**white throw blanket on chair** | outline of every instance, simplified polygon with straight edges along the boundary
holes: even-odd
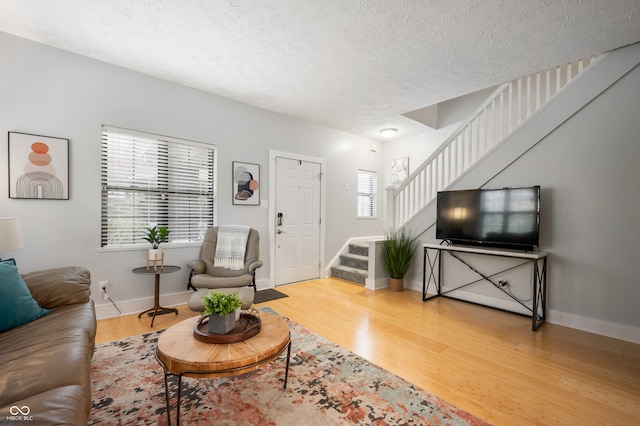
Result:
[[[240,270],[244,268],[244,262],[247,239],[250,227],[242,225],[225,225],[219,227],[218,232],[216,250],[214,261],[215,266],[233,270]]]

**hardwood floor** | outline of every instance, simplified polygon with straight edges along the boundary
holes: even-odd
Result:
[[[640,345],[630,343],[547,323],[532,333],[530,319],[480,306],[443,298],[422,302],[420,293],[407,290],[397,293],[386,290],[372,291],[338,279],[324,279],[277,287],[290,297],[263,303],[257,306],[267,306],[321,335],[422,388],[493,424],[500,425],[640,425]],[[149,318],[133,315],[98,321],[98,343],[150,331]],[[153,329],[162,329],[195,314],[183,305],[179,315],[169,314],[157,317]]]

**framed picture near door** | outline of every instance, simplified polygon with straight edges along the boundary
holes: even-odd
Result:
[[[256,164],[233,161],[232,164],[233,177],[232,182],[232,201],[234,205],[245,205],[258,206],[260,203],[260,166]]]
[[[9,197],[17,199],[44,199],[69,200],[69,139],[14,132],[9,132],[8,136],[9,166]]]

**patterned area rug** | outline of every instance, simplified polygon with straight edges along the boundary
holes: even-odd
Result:
[[[194,425],[340,425],[346,424],[378,425],[486,425],[487,423],[424,391],[288,319],[292,336],[292,354],[287,389],[283,389],[286,352],[277,360],[252,372],[233,377],[218,379],[200,379],[184,378],[181,411],[181,424]],[[163,371],[152,353],[160,332],[154,332],[96,346],[91,368],[93,400],[89,425],[167,425]],[[177,380],[171,380],[171,396],[175,395]],[[171,414],[175,423],[175,405]]]

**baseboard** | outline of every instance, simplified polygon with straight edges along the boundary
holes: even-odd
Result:
[[[139,313],[144,311],[154,306],[154,296],[144,298],[122,301],[113,300],[121,312],[120,314],[111,302],[100,300],[100,305],[95,301],[96,316],[98,320]],[[177,293],[160,295],[160,304],[165,307],[172,307],[186,304],[191,296],[192,291],[186,291]]]
[[[547,315],[546,322],[604,336],[634,343],[640,344],[640,328],[626,325],[577,315],[549,309],[547,309]],[[515,302],[460,290],[454,298],[480,304],[495,308],[501,309],[506,311],[530,315],[530,312]],[[408,282],[405,278],[405,287],[422,292],[422,282],[412,281]]]
[[[256,280],[256,289],[257,291],[261,290],[274,288],[274,287],[269,279],[264,279],[260,280]]]
[[[372,290],[380,290],[380,289],[389,287],[389,280],[388,278],[384,278],[374,279],[366,278],[365,281],[365,288]]]
[[[458,300],[470,302],[519,314],[530,315],[530,312],[516,302],[509,300],[501,299],[476,293],[470,292],[463,290],[456,290],[449,293],[450,297]],[[405,277],[405,287],[417,291],[422,292],[422,281],[409,281],[409,283]],[[432,286],[431,290],[434,290]]]
[[[634,343],[640,344],[640,328],[581,316],[548,309],[546,322],[558,325]],[[129,300],[115,303],[122,312],[120,315],[111,302],[96,303],[96,319],[105,319],[142,312],[153,305],[153,296],[139,299]],[[493,307],[510,311],[522,311],[523,308],[516,303],[464,291],[464,296],[459,299],[476,303],[487,304]],[[165,295],[161,295],[160,300],[162,306],[171,307],[187,304],[192,292],[186,291]],[[377,290],[388,287],[388,279],[380,279],[372,283],[373,287],[368,282],[366,288]],[[421,292],[423,283],[413,280],[405,280],[405,288]],[[258,290],[272,288],[268,280],[257,281]]]
[[[640,344],[640,328],[612,322],[580,316],[553,310],[548,310],[548,322],[555,324],[572,328],[587,332],[609,337],[634,343]]]
[[[114,300],[115,304],[122,311],[121,315],[111,302],[102,300],[95,300],[96,315],[97,319],[105,319],[142,312],[154,305],[154,296],[144,298],[122,301]],[[160,304],[165,307],[172,307],[187,304],[193,292],[191,291],[185,291],[176,293],[160,295]],[[268,279],[256,281],[257,290],[269,289],[273,287]]]
[[[406,276],[404,279],[404,286],[405,288],[421,292],[422,294],[422,281],[415,280],[409,279]],[[388,282],[386,286],[387,288],[388,286]]]

